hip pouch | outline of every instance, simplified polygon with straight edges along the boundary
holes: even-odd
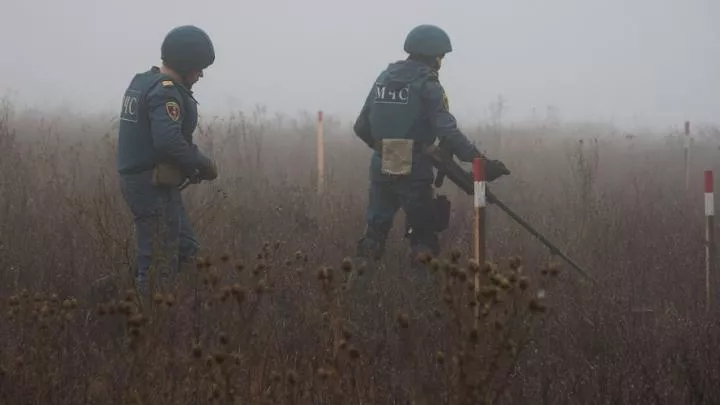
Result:
[[[178,168],[173,165],[165,163],[160,163],[154,166],[152,180],[153,178],[153,185],[160,187],[178,187],[182,184],[186,177]]]
[[[410,174],[412,170],[413,156],[413,149],[414,141],[411,139],[383,139],[381,152],[382,160],[381,170],[383,174],[404,176]]]

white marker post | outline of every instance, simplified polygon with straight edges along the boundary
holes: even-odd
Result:
[[[485,241],[485,220],[486,198],[486,186],[485,163],[483,158],[475,158],[473,162],[474,192],[475,225],[474,227],[475,241],[474,239],[475,259],[481,270],[484,265],[486,252]],[[474,285],[475,293],[478,294],[480,289],[480,272],[478,271],[474,277]],[[479,304],[475,306],[475,323],[477,324],[480,312]]]
[[[317,191],[319,195],[324,193],[325,168],[324,143],[324,128],[323,111],[319,110],[317,118],[317,131],[316,135],[317,147],[317,164],[318,176]]]
[[[711,292],[711,275],[714,270],[714,244],[715,246],[714,237],[714,183],[712,170],[705,170],[705,204],[706,226],[706,244],[705,248],[706,254],[706,269],[705,273],[706,281],[706,311],[710,310],[711,300],[710,302]]]
[[[685,172],[685,184],[686,190],[689,189],[689,160],[690,138],[690,122],[685,120],[684,127],[684,150]]]

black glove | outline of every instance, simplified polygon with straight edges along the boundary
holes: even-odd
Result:
[[[502,162],[498,160],[491,160],[489,159],[485,161],[485,169],[486,181],[491,182],[504,175],[508,175],[511,173]]]
[[[212,160],[208,159],[207,164],[201,168],[198,174],[198,178],[201,180],[205,180],[210,181],[216,179],[218,175],[216,163]]]

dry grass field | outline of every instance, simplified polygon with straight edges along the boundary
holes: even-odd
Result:
[[[364,227],[369,150],[352,135],[349,123],[326,122],[327,192],[316,194],[314,117],[267,116],[262,109],[228,117],[203,117],[195,138],[200,146],[218,161],[220,174],[216,182],[191,186],[182,193],[204,250],[196,268],[180,275],[172,288],[144,301],[136,300],[130,275],[134,259],[134,239],[131,218],[119,192],[114,152],[116,122],[112,117],[56,115],[40,111],[16,111],[6,102],[0,113],[0,404],[429,404],[720,404],[720,336],[717,274],[712,280],[714,302],[709,313],[705,311],[703,169],[718,169],[718,142],[714,128],[693,128],[690,181],[686,190],[682,144],[679,134],[639,133],[632,137],[608,127],[539,123],[533,127],[503,126],[501,149],[492,126],[465,129],[492,156],[501,158],[514,173],[492,185],[493,192],[593,274],[600,284],[590,285],[496,207],[488,208],[490,264],[478,266],[468,262],[472,251],[472,200],[447,181],[442,190],[453,202],[452,226],[442,234],[443,256],[432,260],[434,285],[423,284],[409,269],[400,213],[382,267],[363,289],[347,287],[348,277],[359,270],[347,262]],[[477,298],[469,287],[474,272],[481,272],[484,288]],[[482,316],[475,325],[473,311],[479,304]]]

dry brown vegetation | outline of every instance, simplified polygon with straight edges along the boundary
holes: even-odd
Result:
[[[693,144],[690,188],[685,190],[681,142],[674,136],[643,134],[631,139],[606,127],[571,127],[549,123],[531,128],[503,128],[503,149],[496,147],[493,127],[481,127],[468,133],[512,169],[513,175],[497,182],[492,191],[590,270],[601,284],[587,284],[499,210],[490,207],[489,242],[492,263],[480,266],[468,261],[472,238],[472,201],[448,183],[442,188],[454,202],[452,225],[442,236],[446,254],[431,261],[434,283],[430,288],[410,273],[399,215],[382,271],[374,274],[366,290],[346,285],[349,276],[359,271],[344,259],[351,255],[363,226],[369,153],[344,124],[327,122],[328,193],[315,194],[314,121],[265,116],[261,109],[249,115],[202,119],[197,142],[219,162],[221,175],[216,182],[194,186],[183,192],[203,248],[203,261],[177,279],[175,287],[140,302],[132,291],[133,235],[129,214],[119,194],[114,167],[114,122],[103,117],[53,117],[37,112],[18,112],[6,103],[0,116],[0,398],[2,404],[459,404],[482,403],[545,404],[710,404],[720,402],[720,331],[717,326],[717,305],[706,315],[704,296],[704,231],[702,169],[717,169],[717,141],[698,133]],[[468,287],[475,271],[481,273],[484,287],[478,297]],[[475,325],[474,306],[481,306],[481,317]]]

